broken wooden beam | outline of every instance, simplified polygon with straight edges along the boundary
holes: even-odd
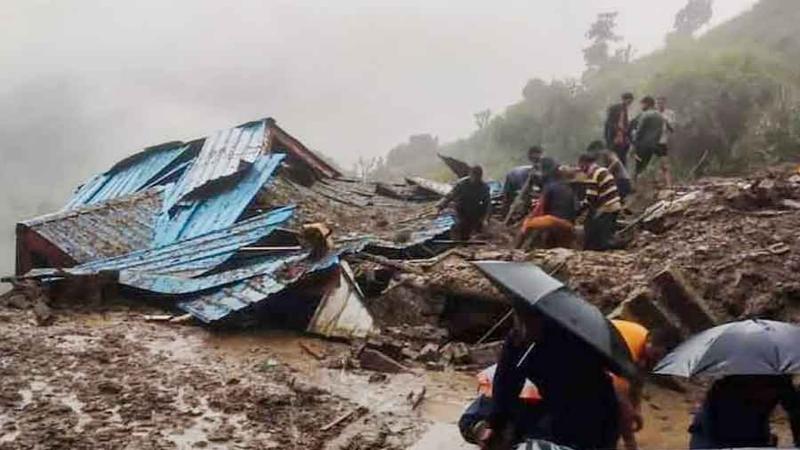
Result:
[[[651,281],[659,292],[663,304],[692,334],[697,333],[716,326],[718,322],[704,300],[688,282],[680,270],[674,267],[668,267],[653,277]]]
[[[359,259],[371,262],[401,271],[417,275],[424,276],[425,272],[418,268],[403,262],[392,260],[382,256],[365,253],[361,253],[353,257]]]
[[[409,369],[392,358],[377,350],[369,348],[364,348],[359,353],[358,358],[362,369],[387,373],[397,373],[408,372]]]

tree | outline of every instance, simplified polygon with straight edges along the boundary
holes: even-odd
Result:
[[[488,125],[491,118],[492,113],[490,109],[486,109],[478,112],[474,114],[475,122],[478,130],[482,130]]]
[[[591,45],[583,50],[584,58],[588,70],[593,71],[602,69],[608,66],[613,60],[611,53],[611,43],[620,41],[622,37],[616,34],[616,22],[619,12],[599,13],[596,20],[591,26],[589,30],[586,34],[586,38],[592,42]]]
[[[688,4],[675,15],[674,30],[668,37],[668,40],[673,40],[677,38],[689,39],[693,37],[696,32],[710,21],[713,16],[713,0],[688,0]]]

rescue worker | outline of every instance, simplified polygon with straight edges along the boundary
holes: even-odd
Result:
[[[537,187],[541,187],[542,175],[541,162],[545,151],[540,146],[533,146],[528,149],[527,158],[531,165],[517,166],[507,173],[503,189],[504,197],[504,206],[503,211],[505,215],[521,206],[526,206],[530,203],[533,190]]]
[[[577,208],[575,196],[570,186],[566,184],[556,162],[551,158],[542,158],[543,191],[536,203],[536,207],[529,217],[523,222],[522,229],[516,239],[515,247],[520,248],[526,245],[526,242],[536,234],[540,234],[539,246],[543,248],[572,247],[574,240],[574,223],[577,213]]]
[[[636,119],[634,138],[636,165],[634,177],[634,182],[645,171],[654,156],[659,156],[661,149],[660,145],[665,124],[664,118],[655,108],[655,101],[652,97],[648,96],[641,100],[642,111]]]
[[[576,450],[614,448],[619,438],[619,405],[607,367],[605,359],[587,344],[571,333],[549,319],[529,309],[518,308],[515,315],[515,326],[506,338],[498,364],[493,384],[494,408],[487,427],[483,430],[480,441],[483,446],[493,445],[493,439],[500,439],[508,435],[507,428],[513,425],[514,409],[526,378],[531,380],[540,392],[549,422],[549,440],[556,444],[570,447]]]
[[[608,108],[605,126],[605,136],[607,148],[615,152],[624,165],[627,166],[627,157],[630,146],[630,130],[629,109],[634,100],[634,95],[631,93],[624,93],[621,98],[621,102],[613,105]]]
[[[587,153],[595,155],[599,163],[608,169],[614,177],[617,186],[617,190],[621,200],[624,205],[626,197],[632,193],[633,189],[628,170],[615,153],[605,148],[604,144],[600,141],[593,141],[587,149]]]
[[[689,430],[691,434],[690,449],[752,448],[777,447],[777,440],[770,432],[770,417],[775,408],[780,404],[788,414],[795,448],[800,448],[800,394],[793,384],[791,376],[747,375],[725,377],[715,382],[708,393],[700,411],[696,414]]]
[[[488,218],[491,210],[490,188],[483,180],[483,169],[479,166],[473,166],[470,170],[470,175],[457,183],[438,205],[439,212],[451,203],[455,203],[455,209],[457,217],[453,232],[455,240],[469,240],[473,234],[481,232],[485,222]]]
[[[620,247],[615,237],[618,216],[622,208],[621,200],[618,193],[615,179],[608,169],[597,164],[597,157],[591,154],[583,154],[579,160],[579,168],[589,178],[584,201],[581,210],[588,210],[586,220],[584,224],[585,232],[584,249],[589,250],[603,251]]]

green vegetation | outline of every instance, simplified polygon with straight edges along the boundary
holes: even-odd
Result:
[[[584,52],[588,67],[581,80],[531,81],[523,88],[521,101],[506,108],[503,113],[477,121],[478,129],[467,138],[441,145],[416,146],[413,141],[392,150],[387,159],[395,173],[432,173],[429,165],[426,172],[421,163],[431,161],[436,151],[482,165],[496,178],[512,166],[523,162],[526,147],[536,144],[544,145],[550,155],[571,162],[592,140],[601,138],[605,109],[625,91],[633,91],[640,97],[646,94],[668,96],[670,107],[677,112],[679,130],[673,146],[673,169],[678,177],[688,176],[706,153],[705,164],[699,169],[704,173],[735,173],[757,164],[772,163],[800,156],[800,49],[800,10],[796,0],[762,0],[752,10],[698,38],[691,36],[708,18],[705,1],[691,0],[676,22],[676,31],[670,34],[666,48],[630,62],[626,59],[629,52],[624,44],[614,51],[609,45],[620,40],[614,33],[615,15],[601,15],[589,31],[590,45]],[[687,11],[697,11],[697,17],[686,17]]]

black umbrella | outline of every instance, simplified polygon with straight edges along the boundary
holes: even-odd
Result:
[[[590,304],[557,280],[551,277],[534,264],[524,263],[486,261],[475,263],[494,283],[513,294],[518,299],[523,301],[577,336],[604,355],[609,362],[610,369],[619,375],[630,378],[638,378],[638,369],[632,360],[629,348],[617,330],[598,308]]]
[[[800,374],[800,327],[786,323],[767,320],[746,320],[726,324],[709,329],[689,339],[660,361],[654,370],[656,374],[672,375],[684,377],[704,376]]]

